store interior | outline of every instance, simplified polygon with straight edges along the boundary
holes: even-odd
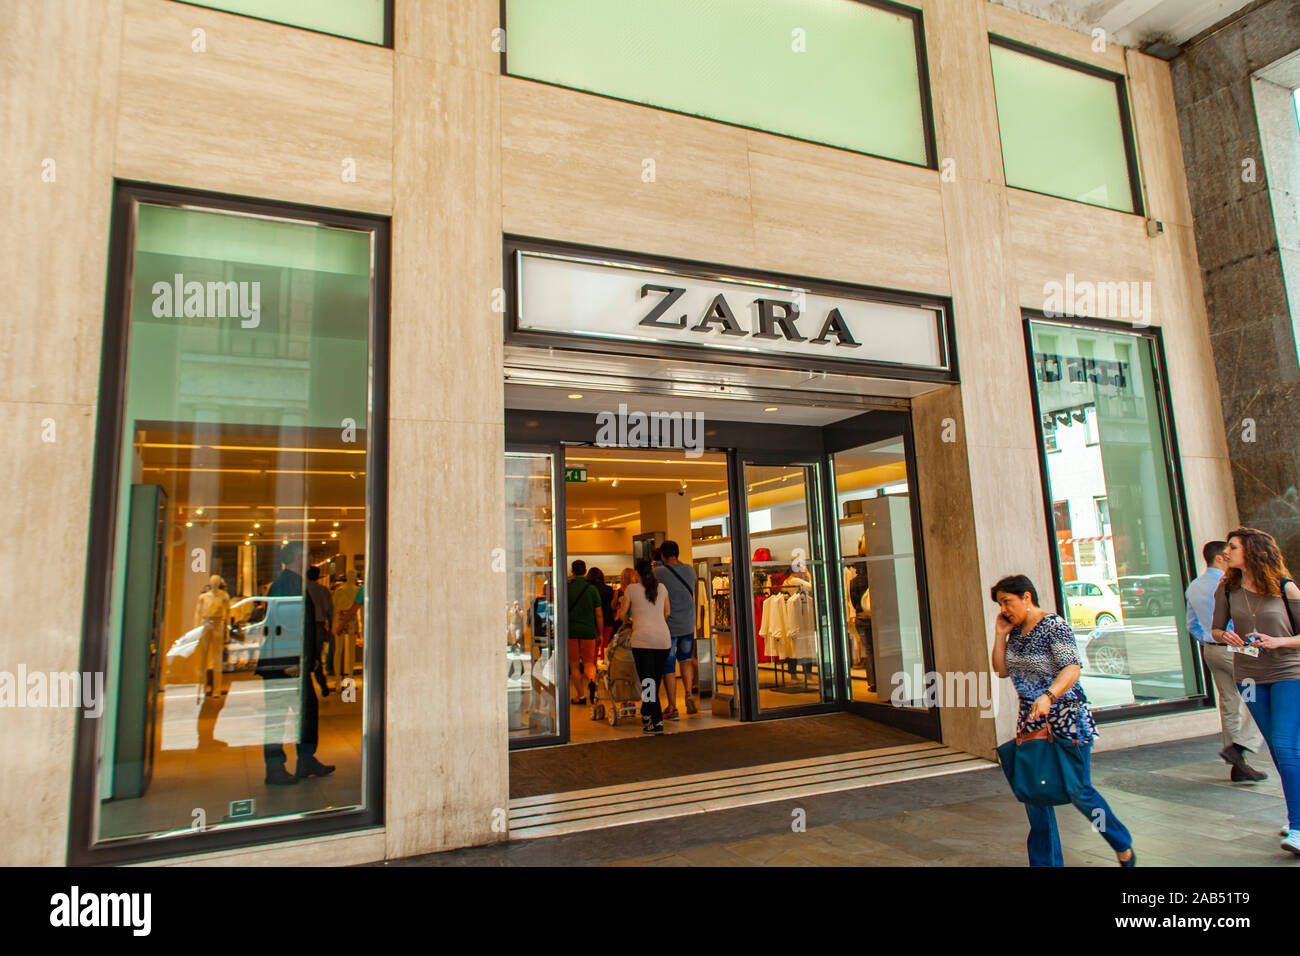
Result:
[[[696,641],[692,660],[693,686],[687,687],[681,662],[675,668],[671,700],[666,684],[659,694],[665,711],[675,707],[679,718],[664,723],[667,734],[738,724],[736,613],[752,613],[759,713],[764,716],[836,700],[833,641],[844,641],[853,700],[889,704],[892,688],[889,676],[921,660],[920,631],[904,441],[900,436],[833,455],[838,550],[825,554],[816,484],[818,463],[757,464],[741,460],[749,554],[740,572],[734,567],[727,455],[721,450],[566,445],[555,478],[563,477],[565,552],[555,564],[567,575],[576,559],[586,564],[588,579],[613,590],[605,605],[614,607],[638,557],[647,556],[666,538],[679,544],[681,562],[694,572]],[[611,629],[602,634],[596,663],[597,703],[574,703],[592,670],[576,683],[545,669],[550,652],[548,621],[536,611],[549,599],[549,574],[532,575],[533,612],[513,640],[511,736],[552,732],[554,708],[568,707],[569,743],[586,743],[642,736],[641,722],[631,705],[610,717],[620,694],[613,675],[619,668],[606,651]],[[787,412],[785,423],[820,425],[861,414],[861,410],[795,407]],[[740,408],[741,402],[700,403],[715,421],[723,405],[729,415],[779,416],[781,407]],[[543,459],[528,488],[537,496],[531,508],[541,512],[550,496]],[[549,543],[538,538],[530,567],[550,567]],[[838,575],[843,622],[833,620],[830,580]],[[609,397],[582,396],[573,405],[610,404]]]

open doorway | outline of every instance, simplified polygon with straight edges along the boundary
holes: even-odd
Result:
[[[636,570],[639,561],[652,561],[657,584],[668,592],[669,632],[675,643],[668,653],[659,694],[667,734],[734,724],[739,716],[735,700],[736,659],[732,635],[730,521],[727,457],[724,453],[660,448],[564,447],[565,554],[563,564],[570,576],[564,590],[569,628],[569,739],[576,744],[641,735],[640,693],[627,639],[613,640],[627,626],[624,599],[630,585],[641,582]],[[597,615],[600,623],[592,645],[571,636],[585,633]]]

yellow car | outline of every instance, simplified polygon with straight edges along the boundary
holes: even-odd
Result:
[[[1113,585],[1106,583],[1078,581],[1064,583],[1068,623],[1075,628],[1092,628],[1121,623],[1123,619],[1120,596]]]

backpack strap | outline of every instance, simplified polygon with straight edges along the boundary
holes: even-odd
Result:
[[[1293,636],[1300,636],[1300,632],[1297,631],[1296,622],[1292,614],[1291,607],[1286,592],[1287,584],[1294,583],[1292,578],[1283,577],[1280,582],[1281,595]]]
[[[577,603],[582,599],[585,594],[592,586],[589,581],[584,578],[584,588],[578,592],[578,593],[569,604],[568,612],[571,614],[576,607]]]

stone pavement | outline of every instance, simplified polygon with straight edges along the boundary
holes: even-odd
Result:
[[[1023,808],[1011,795],[999,769],[992,769],[538,840],[521,840],[397,861],[387,865],[490,865],[819,866],[1024,866],[1027,825]],[[1300,866],[1300,860],[1279,849],[1278,829],[1285,821],[1285,809],[1275,768],[1266,756],[1253,755],[1249,761],[1270,776],[1254,786],[1228,783],[1228,767],[1216,755],[1221,745],[1217,736],[1096,754],[1093,758],[1093,783],[1132,832],[1140,866]],[[1084,816],[1069,807],[1056,809],[1066,866],[1116,866],[1115,857]],[[800,811],[807,822],[804,833],[791,829]]]

